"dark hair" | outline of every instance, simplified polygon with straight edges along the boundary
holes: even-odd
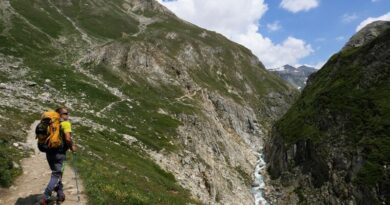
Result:
[[[65,110],[67,110],[67,108],[65,107],[60,107],[55,110],[55,111],[60,114]]]

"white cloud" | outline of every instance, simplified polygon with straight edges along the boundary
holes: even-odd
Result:
[[[356,29],[356,31],[358,31],[367,25],[375,21],[381,20],[386,21],[390,21],[390,12],[387,13],[381,16],[377,17],[370,17],[361,22]]]
[[[264,63],[267,68],[278,67],[285,64],[295,64],[301,59],[311,54],[313,50],[310,45],[299,39],[290,36],[280,44],[276,44],[268,38],[263,36],[260,32],[258,23],[269,7],[264,2],[264,0],[243,0],[239,1],[235,0],[181,0],[169,1],[157,0],[172,11],[179,17],[204,28],[218,32],[224,35],[230,39],[247,47]]]
[[[357,16],[354,12],[353,14],[344,14],[342,17],[342,22],[345,23],[349,23],[357,19],[358,18],[358,14]]]
[[[237,40],[240,43],[251,48],[252,52],[254,52],[266,66],[268,68],[273,68],[281,66],[287,64],[297,64],[301,58],[303,58],[314,52],[310,45],[306,44],[304,41],[293,37],[289,37],[280,44],[275,44],[268,38],[262,36],[261,34],[252,30],[240,35]]]
[[[267,25],[268,30],[272,32],[280,30],[282,27],[283,26],[281,26],[279,21],[275,21],[275,22],[267,24],[266,27]]]
[[[226,35],[234,33],[238,31],[247,31],[248,25],[257,24],[256,20],[260,19],[268,9],[268,7],[263,0],[243,0],[239,1],[235,0],[181,0],[167,1],[157,0],[180,17],[190,22],[205,28],[216,31],[221,32]]]
[[[302,11],[307,11],[314,8],[318,7],[319,3],[319,0],[282,0],[282,1],[280,4],[281,7],[291,12],[296,13]]]

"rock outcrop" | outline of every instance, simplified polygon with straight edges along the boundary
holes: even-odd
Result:
[[[376,38],[382,33],[386,30],[390,28],[390,22],[388,21],[376,21],[374,22],[369,24],[363,28],[349,40],[343,48],[343,51],[348,49],[355,48],[363,46],[367,44]]]

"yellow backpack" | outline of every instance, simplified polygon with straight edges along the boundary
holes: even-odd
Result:
[[[54,149],[59,148],[62,144],[62,140],[60,134],[60,114],[52,110],[48,110],[42,114],[40,123],[37,126],[35,130],[36,135],[36,139],[38,139],[38,147],[41,151],[45,152],[49,149]]]

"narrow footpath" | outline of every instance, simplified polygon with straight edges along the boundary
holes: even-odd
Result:
[[[17,178],[13,185],[8,189],[0,189],[0,205],[31,205],[36,203],[40,199],[45,188],[49,181],[51,172],[48,164],[46,160],[46,155],[38,150],[35,137],[35,128],[39,121],[35,121],[31,126],[27,138],[27,143],[35,152],[28,158],[23,159],[21,163],[23,174]],[[87,204],[87,199],[84,193],[84,189],[82,182],[78,176],[77,177],[79,192],[77,195],[77,190],[75,174],[73,168],[70,166],[72,161],[67,161],[63,178],[64,190],[66,197],[66,201],[61,205],[83,205]],[[67,154],[68,160],[73,153],[68,152]],[[56,194],[53,191],[53,196]],[[79,195],[80,200],[77,199]]]

